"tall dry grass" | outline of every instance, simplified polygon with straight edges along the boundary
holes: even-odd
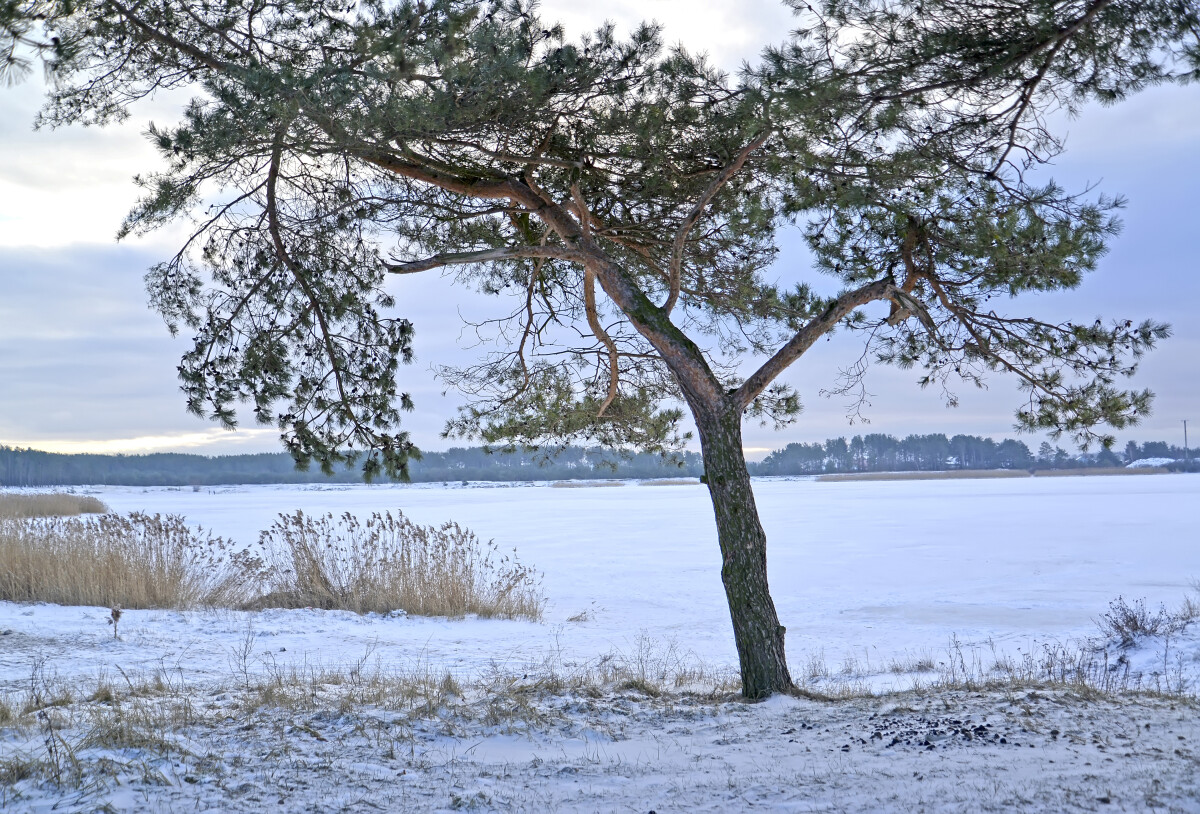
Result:
[[[258,552],[235,550],[231,542],[188,527],[182,517],[133,513],[126,516],[107,514],[93,518],[0,517],[0,600],[100,606],[125,609],[218,607],[241,608],[310,606],[367,613],[401,610],[414,615],[540,618],[544,602],[537,573],[454,522],[431,528],[414,524],[402,515],[376,514],[364,522],[351,516],[310,518],[301,512],[281,516],[260,538]]]
[[[836,473],[820,475],[815,479],[819,482],[866,481],[953,480],[968,479],[1021,478],[1032,477],[1027,470],[940,470],[934,471]]]
[[[947,480],[1006,478],[1095,476],[1114,475],[1139,475],[1164,474],[1170,471],[1165,468],[1144,467],[1131,469],[1123,467],[1102,467],[1097,468],[1048,469],[1028,470],[953,470],[886,472],[836,473],[819,475],[815,479],[819,482],[866,481]]]
[[[410,614],[454,617],[471,614],[487,617],[539,619],[544,602],[537,572],[517,561],[514,554],[503,554],[493,542],[482,543],[473,532],[452,522],[436,526],[419,526],[400,514],[376,513],[364,522],[349,514],[313,518],[300,512],[282,516],[260,536],[260,545],[264,552],[267,594],[262,601],[265,606],[337,608],[363,613],[402,610]]]
[[[108,507],[101,501],[95,497],[61,493],[26,494],[0,493],[0,518],[74,517],[83,514],[103,514],[109,511]]]
[[[93,605],[131,609],[150,608],[190,608],[202,606],[235,606],[251,600],[253,587],[250,570],[242,566],[226,540],[189,528],[181,517],[134,513],[124,516],[108,514],[93,518],[42,518],[30,520],[11,517],[0,518],[0,600],[47,602],[68,605]]]

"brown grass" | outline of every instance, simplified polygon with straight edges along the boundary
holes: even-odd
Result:
[[[84,519],[45,518],[30,520],[0,517],[0,599],[11,601],[40,601],[61,604],[130,608],[188,608],[202,606],[226,606],[249,600],[251,584],[241,570],[225,566],[228,542],[189,528],[181,517],[134,513],[127,516],[107,515]]]
[[[364,523],[348,513],[335,520],[331,515],[313,519],[300,512],[282,517],[259,538],[267,562],[264,572],[268,592],[259,604],[277,607],[318,607],[382,613],[399,610],[418,615],[456,617],[471,613],[486,617],[539,619],[544,602],[537,573],[517,561],[514,554],[503,554],[493,542],[482,543],[471,531],[449,522],[437,527],[416,525],[401,514],[374,514]]]
[[[566,481],[559,481],[549,484],[553,488],[592,488],[615,487],[625,486],[625,483],[621,481],[605,480],[570,480]]]
[[[1047,470],[1036,470],[1034,477],[1049,477],[1107,475],[1140,475],[1167,474],[1169,470],[1162,467],[1137,467],[1132,469],[1124,467],[1105,467],[1097,468]]]
[[[1099,475],[1132,475],[1163,474],[1169,471],[1164,468],[1143,468],[1106,467],[1100,468],[1052,469],[1031,471],[1023,470],[962,470],[895,472],[841,473],[821,475],[815,479],[820,482],[862,481],[952,480],[969,479],[1090,476]]]
[[[103,514],[109,511],[108,507],[95,497],[61,493],[26,494],[0,493],[0,518],[74,517],[83,514]]]
[[[855,481],[899,481],[922,480],[966,479],[1019,478],[1030,478],[1030,472],[1023,470],[952,470],[946,471],[882,472],[828,474],[819,476],[815,479],[820,482]]]
[[[380,613],[398,610],[418,615],[540,618],[543,602],[538,575],[490,542],[482,543],[472,532],[450,522],[437,527],[417,526],[402,515],[374,515],[364,523],[349,515],[312,519],[300,513],[284,515],[259,539],[260,552],[235,551],[229,542],[188,527],[180,516],[106,515],[95,518],[0,518],[0,600],[100,606],[118,609],[221,607],[316,607]]]

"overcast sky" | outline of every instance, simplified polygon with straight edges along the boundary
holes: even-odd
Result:
[[[41,84],[35,79],[14,88],[0,88],[0,443],[58,451],[136,452],[170,450],[216,453],[280,449],[271,429],[243,429],[231,434],[186,413],[174,374],[183,347],[146,307],[141,275],[150,264],[170,255],[180,234],[176,229],[117,244],[112,236],[136,196],[130,178],[155,168],[158,160],[141,135],[147,121],[171,122],[177,117],[179,99],[161,99],[138,110],[134,120],[122,127],[34,133],[30,126],[40,102]],[[1128,196],[1124,231],[1083,289],[1014,304],[1043,316],[1089,320],[1099,316],[1170,321],[1176,335],[1144,362],[1134,384],[1157,392],[1154,415],[1121,439],[1182,441],[1182,419],[1193,419],[1200,435],[1200,268],[1195,241],[1200,183],[1200,87],[1156,89],[1111,109],[1092,108],[1063,126],[1069,133],[1067,153],[1056,162],[1053,175],[1072,189],[1096,183],[1102,191]],[[876,367],[868,379],[870,424],[849,426],[843,401],[819,394],[862,350],[851,341],[823,342],[789,371],[788,378],[800,391],[806,410],[798,423],[780,432],[748,425],[745,443],[753,456],[788,443],[862,432],[938,432],[1012,436],[1013,411],[1021,399],[1011,383],[997,377],[986,392],[960,390],[960,407],[947,410],[939,393],[915,387],[916,373]],[[582,4],[559,0],[543,3],[543,17],[563,21],[570,37],[608,18],[626,28],[646,16],[664,24],[668,41],[707,51],[717,63],[732,69],[781,36],[791,20],[783,6],[770,1],[650,0]],[[450,444],[437,436],[458,402],[429,373],[430,364],[466,359],[471,337],[462,335],[459,307],[446,281],[436,276],[405,278],[397,289],[400,311],[415,323],[417,362],[406,371],[405,382],[418,407],[404,422],[422,448],[440,450]],[[785,251],[780,261],[780,277],[798,277],[803,255]]]

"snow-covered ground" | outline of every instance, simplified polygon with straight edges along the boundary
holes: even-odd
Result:
[[[837,669],[851,658],[865,670],[914,657],[944,658],[949,640],[1015,655],[1049,642],[1096,635],[1095,620],[1116,597],[1144,598],[1148,607],[1177,604],[1200,576],[1200,477],[1165,475],[1147,478],[1120,477],[820,483],[809,480],[758,480],[754,488],[769,540],[769,576],[793,663],[799,672],[815,656]],[[500,662],[524,662],[553,648],[578,661],[633,648],[643,638],[676,643],[710,666],[737,665],[720,577],[714,524],[705,488],[697,485],[652,486],[633,483],[619,488],[553,488],[546,485],[283,487],[94,490],[113,510],[175,513],[239,543],[251,543],[281,512],[358,513],[399,509],[420,524],[455,520],[541,571],[548,603],[544,622],[424,619],[381,620],[340,613],[220,613],[128,612],[122,622],[124,643],[110,648],[105,610],[0,605],[0,626],[24,635],[57,636],[65,649],[96,648],[89,663],[64,662],[59,671],[96,668],[108,658],[126,664],[184,660],[193,671],[226,669],[228,638],[253,627],[264,646],[285,647],[293,660],[345,661],[371,643],[388,657],[429,660],[468,673]],[[23,678],[25,667],[0,654],[0,682]]]
[[[1126,468],[1148,468],[1165,467],[1176,462],[1174,458],[1166,458],[1159,457],[1155,458],[1145,458],[1136,460],[1128,464]]]
[[[535,705],[548,724],[511,731],[462,711],[484,700],[468,691],[455,714],[409,731],[410,763],[381,761],[361,727],[375,715],[368,704],[350,718],[307,718],[298,731],[295,712],[256,708],[262,724],[249,730],[208,702],[207,742],[243,758],[210,777],[196,768],[197,754],[154,765],[166,786],[106,785],[97,793],[116,808],[221,809],[280,808],[323,811],[320,794],[344,793],[335,809],[373,800],[387,811],[462,806],[487,809],[656,810],[962,809],[967,798],[987,807],[1142,809],[1157,800],[1178,810],[1200,810],[1197,712],[1184,701],[1063,700],[1061,691],[1048,702],[1005,693],[888,695],[829,704],[788,700],[762,705],[618,695],[598,699],[542,698]],[[0,603],[0,693],[25,694],[33,681],[98,683],[116,676],[160,676],[193,688],[218,689],[276,671],[354,670],[367,659],[373,669],[452,674],[466,686],[487,676],[582,672],[610,662],[721,676],[736,666],[711,512],[704,486],[628,484],[615,488],[554,488],[547,484],[89,490],[115,510],[172,513],[245,545],[281,513],[402,511],[420,524],[455,520],[540,570],[548,602],[544,622],[391,618],[314,610],[245,612],[126,611],[115,642],[106,609]],[[1200,682],[1200,622],[1168,638],[1150,637],[1133,648],[1100,650],[1096,620],[1116,597],[1175,607],[1200,577],[1200,477],[1164,476],[818,483],[812,480],[758,479],[754,488],[770,542],[770,577],[796,679],[813,688],[903,690],[960,671],[985,679],[996,661],[1025,664],[1051,653],[1092,652],[1143,688],[1179,690]],[[294,793],[314,754],[349,781]],[[27,779],[15,785],[29,810],[71,800]],[[326,730],[300,753],[272,753],[273,736]],[[0,737],[0,762],[39,741],[37,731]],[[1022,748],[962,732],[989,722]],[[983,772],[959,783],[968,764]],[[96,795],[78,801],[85,811],[96,807]]]

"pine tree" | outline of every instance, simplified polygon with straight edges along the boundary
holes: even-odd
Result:
[[[150,129],[164,167],[139,179],[145,195],[124,223],[125,235],[193,215],[196,231],[176,255],[148,272],[152,301],[171,327],[193,337],[179,370],[189,409],[233,427],[242,403],[258,422],[277,425],[296,462],[331,468],[359,454],[364,475],[403,474],[415,449],[399,421],[412,402],[400,389],[399,365],[410,359],[413,330],[384,288],[390,275],[454,268],[458,284],[509,298],[494,354],[443,377],[476,399],[446,429],[501,445],[586,443],[651,451],[678,449],[684,409],[696,422],[714,511],[745,695],[755,698],[791,688],[781,627],[768,591],[765,542],[741,449],[746,416],[785,425],[799,415],[799,397],[777,379],[818,340],[836,329],[861,333],[869,360],[922,369],[921,385],[978,384],[994,372],[1016,376],[1028,393],[1017,420],[1025,427],[1108,441],[1098,427],[1127,427],[1146,413],[1151,395],[1116,386],[1167,328],[1154,322],[1053,323],[999,313],[1002,301],[1015,294],[1073,288],[1094,268],[1116,228],[1117,199],[1083,197],[1026,176],[1061,147],[1042,119],[1050,109],[1113,101],[1150,84],[1191,76],[1198,66],[1196,1],[830,0],[819,10],[794,0],[798,32],[734,78],[681,48],[664,49],[658,29],[645,25],[623,40],[608,26],[573,41],[522,0],[191,2],[98,0],[0,3],[0,42],[10,71],[40,54],[56,81],[41,122],[51,126],[119,121],[131,103],[162,89],[193,88],[197,96],[177,124]],[[770,282],[779,229],[800,223],[820,270],[840,281],[840,293],[825,297],[804,283],[786,291]],[[840,386],[862,394],[860,363]],[[735,372],[752,359],[756,368],[743,380]]]

